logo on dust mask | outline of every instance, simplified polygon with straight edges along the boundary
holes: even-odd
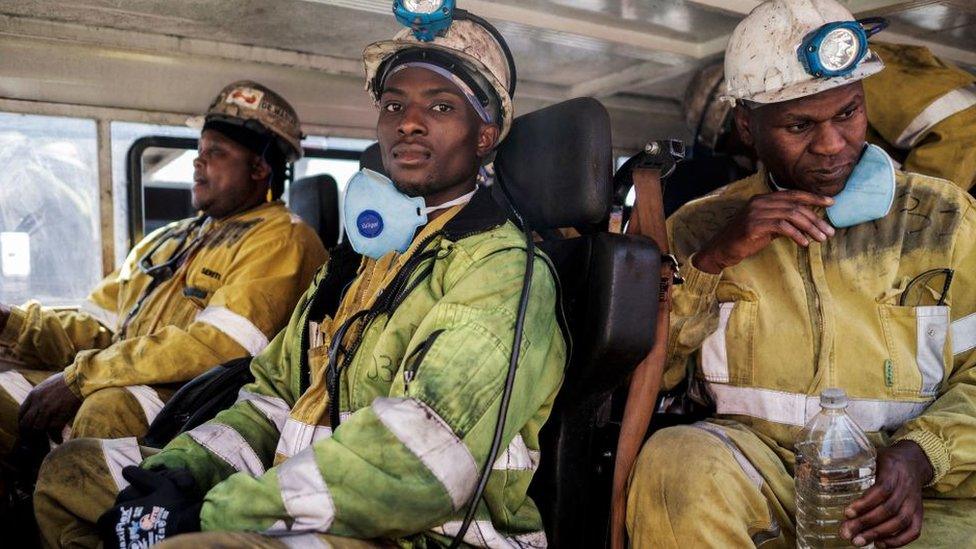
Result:
[[[357,217],[357,227],[361,235],[367,238],[374,238],[380,235],[383,231],[384,226],[382,216],[377,212],[373,210],[365,210]]]

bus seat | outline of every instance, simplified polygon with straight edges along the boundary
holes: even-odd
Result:
[[[381,150],[380,152],[379,142],[373,144],[364,150],[360,158],[360,168],[370,169],[379,173],[386,173],[382,163]]]
[[[326,249],[330,249],[337,245],[339,237],[340,208],[338,187],[335,179],[329,175],[323,174],[295,180],[289,187],[288,194],[288,204],[291,211],[297,215],[314,229],[322,241]]]
[[[649,239],[603,232],[567,238],[548,238],[538,243],[556,266],[562,290],[562,301],[573,346],[564,384],[551,415],[540,436],[542,460],[530,491],[543,516],[550,544],[557,547],[570,546],[600,547],[605,543],[608,522],[613,456],[616,445],[616,427],[608,424],[611,393],[622,384],[653,345],[661,253]],[[540,234],[554,234],[555,229],[606,224],[611,204],[613,167],[609,116],[602,104],[590,97],[565,102],[516,118],[511,133],[496,153],[495,172],[532,228]],[[494,194],[501,202],[505,200],[501,187],[495,184]]]

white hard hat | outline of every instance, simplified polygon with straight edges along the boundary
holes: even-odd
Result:
[[[725,69],[727,94],[722,98],[734,103],[743,100],[763,104],[780,102],[807,96],[857,81],[881,71],[885,64],[867,48],[866,36],[850,12],[835,0],[769,0],[759,5],[736,26],[726,50]],[[806,55],[819,55],[826,65],[835,65],[843,70],[833,72],[812,66]],[[860,31],[860,41],[855,31]]]
[[[385,63],[401,52],[414,49],[426,49],[446,54],[459,61],[469,73],[484,79],[498,100],[501,119],[497,121],[501,129],[499,143],[503,140],[510,129],[514,116],[514,107],[510,93],[513,76],[505,49],[491,32],[474,20],[455,20],[448,30],[431,41],[420,41],[410,28],[403,29],[391,40],[373,43],[366,47],[363,53],[366,76],[366,87],[374,102],[378,102],[382,89],[378,76]]]

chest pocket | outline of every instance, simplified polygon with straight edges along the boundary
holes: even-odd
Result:
[[[701,375],[708,383],[733,383],[739,385],[752,384],[753,378],[755,355],[754,351],[758,304],[755,300],[740,295],[738,300],[719,302],[719,320],[717,329],[704,340],[701,351]]]
[[[214,261],[208,261],[205,254],[201,253],[191,264],[181,289],[183,298],[190,301],[199,310],[206,308],[213,296],[223,285],[223,278],[225,274],[212,267],[207,267]]]
[[[951,351],[949,347],[950,308],[946,306],[924,306],[914,307],[879,304],[880,312],[886,344],[890,357],[885,366],[885,382],[895,396],[914,396],[929,397],[937,394],[951,360]]]

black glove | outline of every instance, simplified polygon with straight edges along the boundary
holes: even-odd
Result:
[[[148,547],[178,534],[199,531],[202,501],[192,495],[196,490],[195,480],[187,469],[144,470],[137,466],[128,466],[121,471],[123,476],[131,485],[120,493],[114,506],[102,515],[97,522],[97,527],[106,548],[128,549],[132,547]]]

